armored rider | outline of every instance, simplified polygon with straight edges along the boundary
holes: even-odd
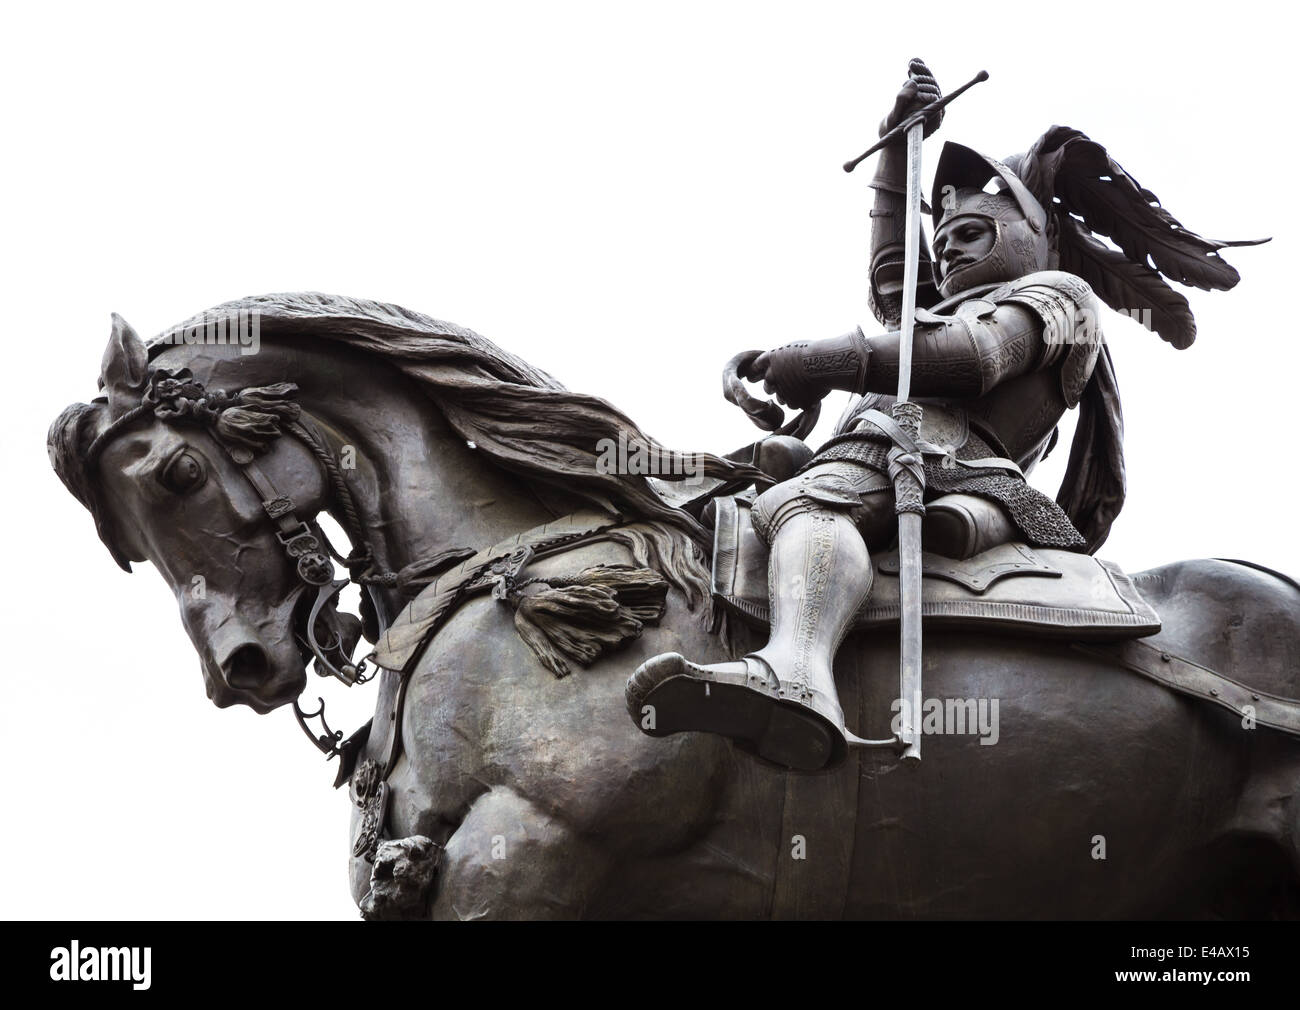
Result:
[[[1114,309],[1181,301],[1160,275],[1207,287],[1230,288],[1238,276],[1215,252],[1226,244],[1187,232],[1098,145],[1076,130],[1055,126],[1027,153],[1001,162],[954,143],[944,145],[932,190],[933,258],[922,237],[913,354],[912,398],[923,405],[922,439],[927,507],[923,535],[925,550],[964,559],[1006,540],[1077,551],[1096,551],[1123,501],[1122,421],[1111,362],[1099,327],[1095,285]],[[872,553],[888,548],[898,529],[886,456],[892,444],[887,415],[899,382],[899,333],[866,336],[860,328],[836,338],[790,344],[755,358],[746,375],[793,408],[805,408],[836,389],[862,395],[831,438],[795,476],[761,493],[752,505],[751,520],[769,553],[770,638],[764,647],[738,661],[699,665],[673,652],[649,659],[630,678],[626,697],[634,722],[654,736],[697,730],[723,734],[770,762],[809,772],[836,764],[847,754],[846,729],[832,673],[833,657],[873,585]],[[902,137],[881,151],[872,185],[870,295],[873,313],[886,330],[898,330],[903,270],[906,149]],[[1063,489],[1055,502],[1026,483],[1025,474],[1050,449],[1063,414],[1081,404],[1081,414]],[[913,60],[911,74],[881,126],[881,135],[940,95],[925,64]],[[1195,325],[1189,312],[1143,320],[1178,348],[1191,343]],[[1186,248],[1157,254],[1152,268],[1135,234],[1154,227],[1169,236],[1172,222]],[[1101,209],[1118,199],[1122,213],[1104,229]],[[1214,262],[1205,276],[1189,275],[1195,260]],[[1093,239],[1091,227],[1110,236],[1120,251]]]

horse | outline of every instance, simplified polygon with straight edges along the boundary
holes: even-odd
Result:
[[[348,873],[354,898],[368,918],[1069,919],[1294,917],[1300,910],[1300,743],[1140,677],[1104,654],[998,632],[926,630],[925,691],[941,698],[998,700],[997,743],[972,734],[927,735],[924,761],[903,763],[889,751],[854,749],[843,764],[812,775],[774,767],[715,734],[645,735],[624,711],[627,675],[649,657],[674,651],[712,663],[753,649],[755,632],[723,616],[709,599],[705,531],[643,478],[597,473],[592,442],[601,432],[648,440],[605,401],[574,393],[474,332],[393,306],[302,293],[231,302],[146,344],[119,318],[102,365],[103,398],[71,407],[50,428],[51,459],[66,485],[89,509],[118,564],[149,560],[174,589],[212,702],[270,712],[302,694],[313,653],[304,643],[305,590],[283,527],[267,518],[266,487],[290,503],[288,519],[312,529],[324,513],[364,539],[371,601],[366,637],[381,640],[415,592],[400,573],[448,565],[518,534],[595,508],[612,519],[602,533],[525,560],[529,579],[562,581],[601,565],[653,571],[663,578],[661,617],[640,622],[620,645],[564,670],[538,656],[503,593],[465,595],[450,608],[404,674],[386,669],[377,716],[345,773],[392,752],[378,826],[357,799],[352,838],[381,831],[378,847],[353,844]],[[1282,698],[1300,693],[1300,587],[1263,568],[1218,560],[1187,560],[1133,576],[1163,624],[1149,644]],[[841,646],[834,670],[848,724],[862,737],[887,736],[899,658],[896,632],[857,632]],[[139,409],[169,381],[207,390],[207,410],[243,403],[207,420]],[[203,318],[260,319],[259,351],[203,338]],[[266,422],[230,392],[242,389],[297,405]],[[335,614],[330,626],[349,652],[359,623]],[[709,456],[711,472],[743,480],[750,472]]]

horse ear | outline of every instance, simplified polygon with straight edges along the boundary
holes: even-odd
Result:
[[[147,352],[143,342],[131,326],[119,314],[113,313],[113,329],[101,363],[100,387],[106,391],[112,414],[117,416],[137,405],[146,386],[148,374],[148,361]]]

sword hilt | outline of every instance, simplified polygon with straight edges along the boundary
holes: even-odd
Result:
[[[976,84],[989,79],[988,71],[981,70],[975,77],[951,93],[925,106],[885,133],[878,142],[870,147],[856,158],[844,164],[843,168],[846,173],[850,173],[865,159],[889,144],[898,137],[904,135],[911,126],[928,118],[934,113],[940,110]]]
[[[895,444],[888,453],[889,475],[893,483],[895,492],[895,513],[901,515],[908,512],[924,514],[925,510],[923,499],[925,487],[924,458],[919,449],[913,452],[906,451],[904,446]],[[913,446],[920,439],[921,405],[914,402],[896,402],[891,409],[892,418],[911,440]]]

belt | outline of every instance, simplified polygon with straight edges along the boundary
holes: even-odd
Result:
[[[944,457],[953,464],[970,469],[1009,470],[1023,478],[1023,473],[1016,462],[1008,458],[992,456],[969,460],[956,458],[952,450],[920,439],[915,440],[889,416],[878,410],[870,409],[860,414],[860,420],[865,421],[877,428],[901,449],[906,452],[928,456]]]

